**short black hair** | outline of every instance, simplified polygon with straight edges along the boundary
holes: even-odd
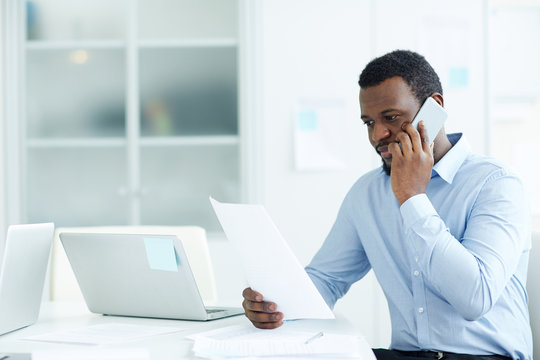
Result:
[[[432,67],[422,55],[408,50],[396,50],[374,59],[368,63],[360,75],[358,83],[361,88],[365,88],[378,85],[388,79],[397,76],[403,78],[410,88],[413,93],[421,104],[430,96],[435,93],[443,94],[442,86],[438,76]]]

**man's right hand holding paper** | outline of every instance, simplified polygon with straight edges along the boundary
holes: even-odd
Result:
[[[262,329],[272,329],[280,327],[283,323],[283,315],[281,312],[277,312],[277,303],[263,301],[263,295],[249,288],[245,288],[242,294],[244,298],[242,305],[245,311],[246,317],[252,322],[255,327]]]

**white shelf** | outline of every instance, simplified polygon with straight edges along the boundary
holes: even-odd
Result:
[[[65,50],[88,49],[124,49],[127,43],[123,40],[68,40],[62,41],[40,40],[30,40],[26,42],[26,50]],[[239,44],[236,38],[209,38],[207,39],[159,39],[139,40],[137,43],[140,48],[196,48],[235,47]]]
[[[233,38],[209,38],[207,39],[159,39],[139,40],[138,44],[140,48],[185,48],[208,47],[236,47],[238,43],[237,39]]]
[[[102,49],[123,49],[125,46],[125,42],[122,40],[77,40],[55,41],[51,41],[31,40],[26,42],[26,50],[66,50],[89,49],[99,50]]]
[[[46,148],[89,148],[112,147],[119,147],[126,146],[127,142],[124,138],[82,138],[74,139],[76,138],[68,139],[41,139],[31,138],[26,141],[28,148],[33,148],[37,149]]]
[[[141,137],[140,142],[142,146],[154,147],[165,146],[204,146],[227,145],[239,145],[239,140],[238,136],[234,135],[227,136],[226,134],[222,136],[184,136],[162,137]]]
[[[143,137],[139,140],[139,144],[146,147],[193,146],[218,146],[239,145],[239,139],[237,135],[223,136],[179,136]],[[42,139],[32,138],[27,140],[27,147],[36,149],[49,148],[89,148],[112,147],[119,147],[126,146],[127,142],[125,138],[83,138],[61,139]]]

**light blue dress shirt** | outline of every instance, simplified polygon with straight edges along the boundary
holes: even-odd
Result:
[[[499,354],[518,359],[532,359],[532,343],[525,286],[530,245],[530,215],[528,201],[521,181],[517,176],[492,159],[471,153],[468,143],[459,133],[447,136],[454,146],[435,165],[425,194],[414,196],[400,206],[393,193],[389,176],[380,168],[365,174],[353,186],[344,200],[335,223],[323,245],[306,270],[330,307],[349,290],[352,284],[360,279],[372,268],[387,298],[392,324],[391,349],[406,350],[426,350],[472,354]]]

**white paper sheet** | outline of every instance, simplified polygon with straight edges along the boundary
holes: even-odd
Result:
[[[61,349],[51,350],[40,350],[32,352],[32,360],[94,360],[98,359],[103,360],[150,360],[150,354],[147,348],[130,348],[128,349],[98,349],[70,350]]]
[[[286,341],[304,341],[313,337],[319,331],[309,332],[290,330],[285,325],[276,329],[269,330],[259,329],[251,325],[233,325],[231,326],[223,327],[187,336],[188,339],[195,340],[203,338],[222,341],[237,340],[263,340]]]
[[[229,241],[234,245],[240,256],[247,281],[251,288],[263,294],[265,300],[275,302],[278,306],[278,311],[283,312],[284,320],[313,318],[322,319],[333,319],[334,315],[322,297],[271,219],[265,209],[260,205],[232,204],[221,203],[210,198],[213,207]]]
[[[111,323],[107,324],[97,325],[60,331],[27,337],[22,339],[30,341],[60,343],[66,343],[84,345],[99,345],[113,343],[126,342],[138,340],[142,338],[181,331],[184,329],[169,327],[146,326],[127,324]]]
[[[190,337],[195,341],[193,350],[196,355],[209,358],[245,357],[256,356],[309,356],[310,358],[336,356],[343,357],[354,357],[360,359],[374,359],[371,349],[361,337],[349,335],[327,334],[317,337],[307,344],[305,341],[313,337],[313,333],[307,332],[292,331],[282,328],[271,330],[259,330],[250,325],[240,325],[227,327],[195,335]]]
[[[346,127],[343,123],[345,118],[344,114],[345,102],[338,99],[305,99],[297,103],[295,111],[295,130],[294,134],[295,164],[296,169],[300,171],[313,170],[341,170],[346,169],[346,163],[345,159],[348,152],[347,143],[344,139],[347,139]]]

